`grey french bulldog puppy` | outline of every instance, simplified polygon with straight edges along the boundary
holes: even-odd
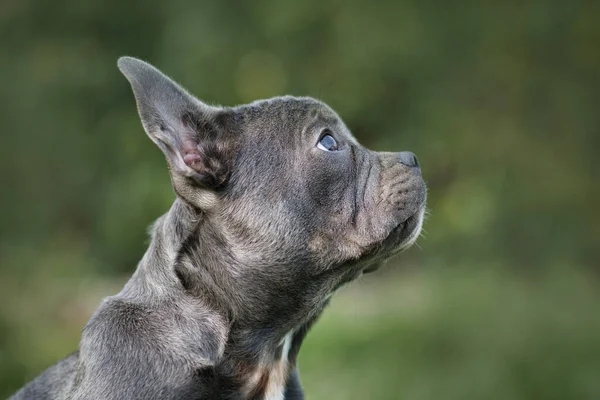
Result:
[[[119,294],[106,298],[83,330],[79,351],[56,364],[14,395],[13,399],[204,399],[287,400],[304,398],[296,367],[298,351],[306,333],[324,309],[333,291],[413,244],[420,233],[426,202],[426,189],[416,157],[410,152],[388,153],[370,151],[359,144],[333,109],[313,98],[284,96],[235,107],[220,107],[204,104],[148,63],[125,56],[117,64],[131,84],[145,132],[165,154],[177,197],[170,210],[153,224],[151,243],[135,272]]]

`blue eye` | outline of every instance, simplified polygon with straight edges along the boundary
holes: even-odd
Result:
[[[330,133],[332,132],[328,130],[325,130],[324,133],[317,144],[317,148],[318,148],[324,151],[330,151],[330,152],[339,150],[339,147],[337,142]]]

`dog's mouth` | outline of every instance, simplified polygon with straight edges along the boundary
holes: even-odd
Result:
[[[417,213],[415,213],[402,222],[395,228],[392,231],[386,240],[390,239],[398,245],[407,240],[413,232],[417,225],[417,221],[418,217]]]
[[[418,211],[400,223],[392,230],[388,236],[380,245],[372,263],[370,263],[363,269],[363,273],[369,273],[379,269],[381,262],[405,250],[414,244],[420,234],[424,215],[425,208],[421,207]]]
[[[414,243],[419,235],[421,229],[422,221],[424,214],[424,206],[421,206],[417,211],[401,222],[394,228],[391,231],[387,238],[382,241],[381,246],[384,251],[391,251],[394,253],[405,249]]]

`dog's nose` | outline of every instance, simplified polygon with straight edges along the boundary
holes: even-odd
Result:
[[[400,152],[399,155],[400,161],[402,164],[411,168],[420,168],[417,158],[414,153],[410,152]]]

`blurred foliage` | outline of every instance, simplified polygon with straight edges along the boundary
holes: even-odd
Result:
[[[170,206],[173,196],[162,155],[143,134],[129,86],[116,69],[116,57],[130,54],[152,62],[205,101],[230,105],[281,94],[309,95],[323,99],[338,111],[360,142],[376,150],[412,150],[419,156],[430,191],[430,216],[420,245],[379,273],[362,280],[340,297],[310,335],[299,363],[309,399],[589,399],[600,397],[600,314],[598,287],[600,232],[600,172],[594,158],[600,146],[600,1],[475,2],[411,1],[234,1],[148,0],[144,2],[3,0],[0,4],[0,120],[2,124],[0,158],[0,397],[6,396],[77,346],[80,331],[102,297],[117,292],[146,249],[146,227]]]

